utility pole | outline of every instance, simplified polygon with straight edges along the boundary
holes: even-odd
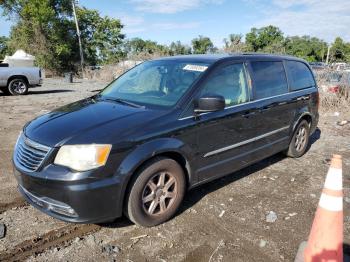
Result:
[[[84,78],[84,61],[82,45],[80,33],[78,22],[78,20],[76,14],[75,4],[75,0],[72,0],[72,4],[74,17],[76,26],[77,33],[79,44],[80,54],[81,64],[82,78]]]
[[[326,63],[328,66],[330,53],[331,46],[330,44],[328,47],[327,55],[326,62]]]

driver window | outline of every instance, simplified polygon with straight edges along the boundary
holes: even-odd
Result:
[[[225,99],[226,107],[243,103],[248,101],[247,81],[246,80],[244,67],[243,63],[237,63],[218,68],[215,72],[213,72],[207,81],[204,85],[201,92],[201,96],[207,94],[214,94],[223,96]]]

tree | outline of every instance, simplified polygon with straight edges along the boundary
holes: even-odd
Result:
[[[163,56],[165,55],[169,55],[169,49],[167,46],[161,45],[154,41],[148,40],[144,40],[140,38],[135,38],[125,41],[124,46],[125,53],[127,53],[129,57],[130,57],[134,59],[149,59],[155,57]]]
[[[10,54],[10,52],[8,44],[9,38],[8,38],[4,36],[0,36],[0,60],[4,59],[5,56]]]
[[[101,17],[98,11],[88,9],[83,7],[81,8],[77,8],[77,12],[83,47],[86,63],[91,65],[112,63],[117,62],[126,55],[122,51],[121,45],[125,36],[121,33],[122,25],[119,19],[114,19],[107,16]]]
[[[177,42],[172,42],[169,47],[169,51],[170,55],[186,55],[191,54],[191,48],[188,46],[184,45],[179,41],[175,41]]]
[[[212,52],[215,50],[212,42],[209,37],[207,37],[199,35],[199,37],[192,40],[192,45],[193,53],[196,54],[204,54]]]
[[[285,49],[287,54],[299,57],[304,59],[310,62],[324,61],[326,57],[327,51],[327,44],[323,41],[315,37],[305,36],[300,37],[298,36],[294,36],[292,37],[287,37],[285,40]]]
[[[241,52],[245,50],[245,45],[243,41],[243,35],[241,34],[230,34],[228,38],[224,38],[223,43],[224,41],[224,51],[227,52]]]
[[[246,38],[245,36],[248,51],[253,51],[255,52],[260,51],[266,51],[267,48],[270,51],[280,52],[284,50],[278,50],[272,49],[272,50],[268,47],[274,46],[283,49],[283,39],[284,41],[283,33],[279,28],[271,25],[268,25],[270,26],[259,28],[260,29],[254,28],[252,28],[250,32],[246,34]]]
[[[331,46],[331,59],[332,61],[345,62],[350,62],[350,43],[345,43],[342,38],[338,37],[337,37],[334,42]]]
[[[36,63],[43,68],[50,69],[58,73],[77,68],[79,60],[79,50],[76,31],[72,11],[72,5],[70,0],[50,0],[46,1],[36,0],[0,0],[0,7],[2,7],[5,15],[15,19],[18,23],[11,29],[9,46],[14,49],[22,49],[36,56]],[[124,36],[120,33],[122,26],[118,19],[112,19],[108,17],[101,17],[97,11],[84,8],[77,8],[77,13],[81,30],[84,54],[86,58],[86,62],[92,65],[99,63],[113,62],[118,60],[122,55],[119,49]]]

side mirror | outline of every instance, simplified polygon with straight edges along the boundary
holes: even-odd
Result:
[[[195,101],[195,107],[194,112],[196,113],[211,112],[223,110],[225,107],[225,101],[224,97],[219,95],[213,94],[206,94],[204,95]]]

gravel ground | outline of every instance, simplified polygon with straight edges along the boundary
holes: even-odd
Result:
[[[344,233],[346,248],[350,243],[350,218],[349,214],[350,180],[350,125],[338,126],[336,122],[342,120],[350,120],[350,113],[336,115],[332,112],[321,114],[319,128],[313,136],[310,150],[300,159],[291,159],[279,154],[223,178],[189,191],[177,216],[169,222],[153,228],[144,228],[133,225],[125,218],[118,219],[113,223],[89,227],[77,226],[56,220],[38,211],[25,203],[17,191],[16,182],[12,174],[11,154],[18,134],[26,122],[57,107],[92,95],[102,88],[106,83],[90,81],[79,81],[72,84],[65,83],[60,79],[46,79],[43,86],[31,90],[28,96],[12,97],[0,94],[0,181],[0,224],[6,225],[6,236],[0,240],[0,260],[9,259],[8,254],[26,253],[21,257],[31,261],[164,261],[293,261],[299,244],[307,239],[332,154],[337,153],[343,156],[344,191],[345,195]]]

